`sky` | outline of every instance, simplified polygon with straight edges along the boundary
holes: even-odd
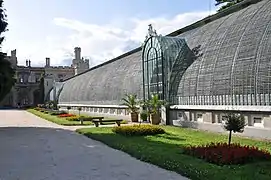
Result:
[[[165,35],[212,14],[216,11],[215,0],[113,0],[46,0],[4,0],[4,7],[6,10],[9,31],[5,33],[5,40],[2,45],[2,50],[10,55],[10,50],[17,49],[18,64],[24,65],[26,59],[30,59],[33,66],[45,66],[45,57],[50,57],[51,61],[51,65],[71,65],[71,62],[74,57],[74,47],[81,47],[82,57],[90,59],[90,66],[94,66],[103,62],[111,59],[140,46],[144,40],[148,29],[148,24],[152,24],[159,34]]]

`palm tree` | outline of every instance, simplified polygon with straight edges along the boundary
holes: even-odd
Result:
[[[149,111],[151,115],[151,120],[152,124],[159,124],[160,122],[160,111],[162,106],[166,104],[167,103],[163,100],[160,100],[158,94],[154,94],[151,99],[147,101],[147,105],[149,109]]]
[[[228,113],[226,116],[225,125],[224,123],[224,127],[228,132],[229,130],[229,135],[228,142],[229,146],[231,144],[232,132],[236,133],[237,132],[242,133],[244,130],[245,125],[246,127],[246,123],[243,115],[241,115],[233,113]]]
[[[131,117],[131,121],[134,122],[138,122],[138,109],[137,105],[138,105],[137,95],[132,94],[130,95],[128,95],[127,93],[126,98],[122,98],[123,104],[121,105],[127,106],[129,111],[130,111]]]

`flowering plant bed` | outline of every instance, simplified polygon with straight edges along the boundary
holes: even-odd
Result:
[[[226,143],[212,143],[207,145],[199,146],[195,146],[185,147],[183,153],[189,155],[202,159],[206,160],[205,161],[219,165],[234,165],[238,164],[239,165],[244,164],[255,161],[264,160],[271,160],[271,155],[268,151],[259,149],[257,147],[251,146],[243,146],[239,144],[231,144],[230,146]]]
[[[73,117],[77,115],[72,114],[61,114],[57,116],[60,117]]]

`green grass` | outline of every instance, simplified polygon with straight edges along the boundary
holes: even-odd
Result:
[[[28,109],[27,111],[35,115],[44,119],[60,125],[69,126],[77,126],[81,125],[80,122],[81,121],[70,121],[65,118],[61,118],[53,115],[48,114],[32,109]],[[82,125],[91,125],[94,124],[90,121],[84,121],[84,124]]]
[[[44,119],[60,125],[69,126],[83,126],[92,125],[94,124],[90,121],[85,121],[84,120],[83,125],[79,122],[81,121],[72,121],[68,120],[65,118],[61,118],[54,115],[47,114],[36,110],[34,109],[28,109],[27,111],[35,115]],[[113,122],[104,122],[105,125],[116,124]],[[129,122],[125,120],[120,123],[122,124],[126,124]],[[109,118],[104,118],[107,119],[111,119]],[[102,126],[101,124],[100,126]]]
[[[127,137],[116,134],[112,132],[112,128],[83,128],[76,131],[91,138],[102,142],[113,148],[123,151],[143,161],[157,165],[165,169],[171,170],[183,175],[192,179],[199,180],[253,180],[257,179],[262,180],[271,180],[271,162],[269,161],[252,163],[241,166],[220,166],[208,163],[200,159],[182,154],[182,147],[190,145],[199,145],[214,142],[227,142],[227,136],[225,135],[175,127],[167,126],[163,126],[167,133],[162,135],[139,137]],[[256,146],[260,148],[266,149],[271,152],[271,143],[266,141],[259,141],[233,136],[232,142],[247,145]]]

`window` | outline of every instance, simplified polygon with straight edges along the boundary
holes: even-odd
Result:
[[[253,122],[255,127],[264,127],[264,123],[263,122],[262,117],[253,117]]]
[[[201,122],[203,122],[203,114],[201,113],[197,113],[196,117],[196,121]]]
[[[48,81],[46,82],[47,84],[48,87]]]

